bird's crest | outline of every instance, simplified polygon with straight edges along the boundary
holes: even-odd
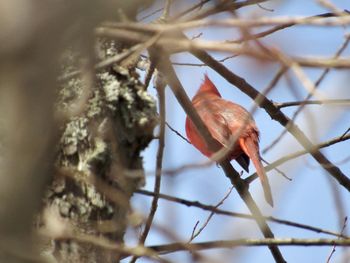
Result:
[[[221,96],[215,85],[213,83],[209,78],[207,74],[204,75],[204,80],[199,89],[197,93],[197,95],[205,93],[214,94],[220,97],[222,97]]]

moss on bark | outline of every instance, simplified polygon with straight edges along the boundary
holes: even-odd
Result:
[[[57,170],[68,169],[73,176],[67,177],[57,174],[46,194],[45,203],[46,209],[55,209],[60,217],[66,219],[78,232],[107,237],[115,242],[122,242],[127,223],[129,204],[120,205],[108,200],[104,194],[98,191],[91,179],[98,178],[111,185],[129,200],[134,190],[142,185],[144,181],[141,152],[148,144],[153,137],[153,130],[158,121],[154,99],[146,92],[134,68],[127,68],[119,66],[112,66],[97,73],[93,90],[86,89],[83,79],[79,77],[72,78],[63,84],[59,91],[58,111],[66,112],[75,107],[78,100],[88,91],[90,94],[79,115],[73,116],[63,125],[56,164]],[[100,262],[118,262],[118,254],[107,252],[91,245],[78,243],[73,240],[52,240],[51,251],[58,262]],[[103,41],[99,51],[100,59],[104,59],[117,53],[116,44],[112,41]],[[66,63],[63,68],[65,74],[76,69],[77,55],[69,51],[66,55]],[[117,227],[110,231],[102,233],[97,227],[97,223],[112,220]]]

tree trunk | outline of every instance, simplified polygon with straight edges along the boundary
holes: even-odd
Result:
[[[46,195],[43,221],[45,225],[45,218],[54,215],[67,220],[73,227],[73,232],[107,238],[116,244],[123,242],[123,236],[126,228],[129,209],[129,200],[135,189],[140,187],[144,182],[144,177],[140,153],[148,144],[153,137],[153,129],[157,122],[155,102],[145,90],[134,67],[115,66],[107,68],[96,75],[96,85],[92,87],[87,104],[83,103],[79,115],[73,117],[65,124],[63,134],[60,140],[56,172],[52,185]],[[45,252],[51,251],[58,262],[117,262],[120,255],[95,246],[89,243],[72,240],[59,239],[52,243]],[[84,92],[88,92],[87,82],[80,77],[75,77],[64,83],[60,92],[60,99],[58,106],[62,112],[69,112],[83,96]],[[101,59],[105,59],[118,52],[113,41],[101,40],[100,51]],[[111,186],[120,196],[116,199],[106,196],[98,185],[101,184]],[[76,60],[75,54],[69,54],[69,61]]]

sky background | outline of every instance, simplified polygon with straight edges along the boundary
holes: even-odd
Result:
[[[264,214],[339,232],[341,220],[334,199],[333,185],[341,197],[344,214],[348,215],[350,207],[349,193],[327,174],[311,157],[307,155],[288,162],[279,167],[293,181],[288,181],[275,171],[268,172],[270,180],[275,204],[274,208],[269,207],[264,200],[260,182],[256,180],[250,185],[250,191]],[[346,27],[324,28],[312,26],[297,26],[283,30],[263,39],[263,43],[283,51],[289,55],[306,56],[332,56],[343,43],[345,33],[350,33]],[[199,202],[214,205],[224,197],[231,185],[221,169],[213,165],[208,168],[187,170],[174,176],[162,176],[161,193]],[[295,121],[314,143],[319,143],[341,135],[350,127],[350,117],[349,106],[308,106]],[[180,240],[185,241],[189,239],[198,219],[201,225],[210,213],[199,209],[160,200],[155,219],[156,225],[174,232]],[[191,99],[202,82],[205,72],[215,84],[224,98],[235,102],[250,110],[253,105],[252,100],[208,67],[176,66],[176,72]],[[215,215],[201,234],[194,242],[243,238],[263,238],[254,221]],[[329,12],[325,8],[321,8],[316,1],[292,0],[288,1],[270,1],[262,5],[275,11],[265,11],[257,6],[241,9],[238,14],[244,17],[257,16],[303,15],[308,16]],[[278,70],[278,65],[262,63],[252,59],[237,57],[224,62],[225,66],[246,80],[261,92],[273,78]],[[167,128],[163,164],[164,169],[171,169],[187,164],[203,162],[207,160],[197,150]],[[218,249],[202,252],[214,262],[274,262],[267,247],[249,247],[251,248]],[[349,70],[332,70],[322,83],[319,89],[328,98],[350,98]],[[326,262],[332,248],[327,247],[280,247],[287,262]],[[308,94],[293,73],[289,74],[294,89],[291,89],[286,78],[282,78],[268,97],[276,102],[300,100]],[[264,110],[260,108],[253,114],[261,133],[260,149],[267,147],[283,130],[280,124],[272,120]],[[168,87],[166,93],[167,122],[179,132],[185,136],[185,114]],[[262,156],[271,163],[287,154],[302,149],[298,142],[288,134],[272,149]],[[312,238],[331,237],[326,235],[273,223],[269,223],[276,237]],[[190,37],[202,32],[202,39],[213,40],[221,40],[234,39],[240,35],[234,29],[224,28],[200,29],[185,32]],[[153,190],[155,162],[158,143],[155,139],[143,153],[145,170],[149,173],[145,189]],[[346,141],[321,150],[331,161],[337,164],[350,155],[350,141]],[[231,211],[249,213],[234,189],[229,197],[220,208]],[[151,198],[136,194],[132,199],[133,209],[147,216],[150,206]],[[174,241],[157,230],[152,228],[145,245],[163,244]],[[188,252],[180,252],[165,256],[175,262],[190,262],[191,258]],[[179,54],[172,57],[173,61],[195,63],[200,62],[189,54]],[[191,5],[188,1],[176,1],[170,12],[175,13]],[[346,252],[350,256],[349,248],[345,249],[338,248],[331,262],[340,262]],[[305,72],[313,82],[320,76],[321,70],[305,69]],[[350,9],[350,0],[337,1],[332,2],[340,9]],[[128,244],[135,244],[135,232],[130,230],[126,235]],[[350,162],[344,162],[338,165],[345,174],[349,174]],[[283,108],[283,112],[290,117],[297,107]],[[215,58],[220,59],[230,54],[212,53]],[[350,48],[346,48],[343,56],[350,56]],[[226,13],[214,18],[229,17]],[[149,87],[150,92],[155,95],[154,87]],[[233,160],[235,169],[242,171]],[[250,169],[251,173],[256,171],[251,164]],[[150,262],[141,258],[138,262]],[[149,12],[158,8],[154,5]]]

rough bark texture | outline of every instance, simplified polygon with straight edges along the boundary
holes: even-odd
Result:
[[[119,66],[114,66],[99,72],[96,76],[96,84],[82,112],[65,123],[60,141],[57,162],[57,173],[45,199],[46,211],[56,210],[59,216],[69,221],[77,232],[97,236],[101,235],[115,242],[122,242],[125,229],[127,225],[127,219],[129,208],[129,199],[136,188],[143,184],[144,178],[140,153],[148,144],[153,136],[153,129],[157,122],[155,101],[145,90],[134,67],[126,68]],[[73,240],[54,240],[51,246],[46,247],[46,253],[52,253],[58,262],[118,262],[118,255],[88,244],[79,243]],[[66,111],[75,105],[82,93],[86,91],[83,80],[78,77],[70,80],[63,85],[60,91],[60,99],[57,106],[61,111]],[[97,178],[102,180],[122,193],[124,198],[118,204],[110,200],[96,188],[93,180]],[[103,41],[99,53],[102,60],[118,52],[114,41]],[[102,226],[104,222],[112,222],[114,228],[102,231],[98,226]],[[68,54],[68,66],[77,58],[74,54]],[[69,171],[70,176],[62,175],[62,171]],[[67,67],[65,71],[70,71],[72,67]]]

